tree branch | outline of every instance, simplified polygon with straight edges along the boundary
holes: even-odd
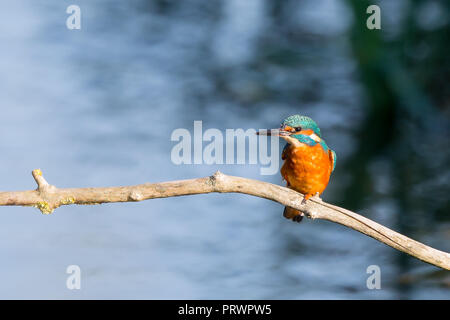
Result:
[[[36,190],[28,191],[0,192],[0,206],[32,206],[38,208],[43,214],[49,214],[62,205],[79,204],[96,204],[118,202],[132,202],[150,199],[218,192],[219,193],[241,193],[268,199],[302,211],[309,219],[323,219],[343,225],[369,236],[387,245],[423,261],[450,271],[450,254],[430,247],[418,242],[353,212],[324,202],[316,198],[312,198],[302,205],[302,195],[290,189],[269,183],[250,179],[225,175],[219,172],[209,177],[193,179],[131,186],[98,188],[57,188],[51,185],[44,179],[41,170],[37,169],[31,172],[38,186]]]

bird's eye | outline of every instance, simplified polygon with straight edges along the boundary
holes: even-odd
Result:
[[[302,128],[300,127],[295,127],[295,131],[298,132],[302,130]]]

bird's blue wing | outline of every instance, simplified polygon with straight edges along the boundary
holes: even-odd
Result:
[[[337,157],[335,151],[333,150],[329,150],[331,151],[332,159],[333,166],[332,171],[333,172],[335,168],[336,164]]]

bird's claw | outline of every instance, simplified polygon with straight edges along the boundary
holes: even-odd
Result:
[[[302,201],[301,202],[302,205],[305,205],[307,200],[311,198],[312,198],[318,201],[322,201],[322,198],[321,200],[320,196],[319,192],[315,193],[314,195],[310,194],[305,194]]]

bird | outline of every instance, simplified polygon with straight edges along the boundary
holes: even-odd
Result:
[[[335,169],[337,157],[335,151],[331,150],[322,137],[320,129],[315,121],[309,117],[297,114],[288,117],[283,120],[279,129],[270,129],[256,132],[259,134],[279,136],[287,142],[282,152],[281,158],[284,162],[281,168],[280,172],[282,176],[287,183],[287,187],[303,194],[302,204],[305,204],[308,199],[315,197],[320,200],[320,196],[326,188],[329,182],[331,174]],[[301,222],[304,215],[301,211],[290,207],[285,207],[283,215],[286,218],[296,222]]]

